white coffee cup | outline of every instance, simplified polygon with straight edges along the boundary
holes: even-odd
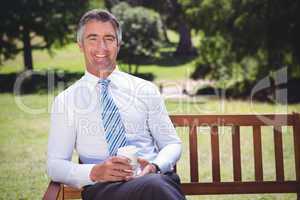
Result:
[[[123,156],[130,159],[130,165],[132,166],[133,170],[134,176],[136,176],[138,171],[138,167],[139,165],[137,160],[138,158],[138,151],[139,151],[137,147],[132,145],[128,145],[130,146],[125,146],[118,149],[117,154],[117,156]]]

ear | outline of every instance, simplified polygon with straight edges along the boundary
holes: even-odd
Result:
[[[83,49],[82,42],[77,42],[77,44],[80,50],[80,52],[83,52]]]

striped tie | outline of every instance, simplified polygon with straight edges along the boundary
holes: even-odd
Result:
[[[114,102],[112,97],[109,92],[108,87],[109,82],[110,84],[110,80],[106,79],[102,79],[99,81],[101,88],[101,92],[100,90],[101,98],[101,111],[103,124],[105,131],[106,142],[108,143],[108,148],[110,156],[112,156],[116,155],[118,148],[125,146],[127,142],[125,133],[126,133],[124,125],[122,122],[120,114],[118,108]]]

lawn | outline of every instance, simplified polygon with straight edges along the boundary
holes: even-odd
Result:
[[[49,126],[49,109],[51,105],[52,99],[42,94],[25,95],[18,98],[10,94],[0,94],[0,107],[1,107],[0,120],[0,199],[41,199],[41,198],[49,180],[46,174],[45,165],[46,160],[47,138]],[[177,101],[167,100],[167,108],[171,114],[186,113],[210,114],[223,113],[264,113],[300,111],[300,104],[285,106],[279,106],[262,103],[256,103],[252,104],[246,101],[226,101],[221,104],[219,100],[205,99],[197,102]],[[201,162],[199,174],[201,181],[210,180],[211,171],[209,142],[209,135],[204,133],[208,130],[200,130],[198,142],[203,151],[199,154]],[[253,150],[251,146],[252,138],[249,130],[246,127],[241,137],[241,142],[244,148],[242,152],[243,178],[247,180],[253,179],[253,172],[250,167],[253,163],[251,156]],[[230,158],[231,153],[230,136],[228,130],[224,130],[224,134],[220,135],[221,161],[221,165],[226,165],[225,170],[221,171],[222,180],[228,180],[232,178],[231,168],[232,166]],[[272,136],[269,134],[271,130],[266,127],[266,133],[263,134],[263,145],[268,148],[263,153],[263,159],[266,163],[264,170],[266,173],[264,179],[273,179],[274,167],[272,148]],[[204,196],[188,198],[193,200],[212,199],[219,199],[223,200],[236,199],[240,200],[249,199],[296,199],[295,195],[279,195],[244,195]],[[289,144],[292,142],[291,137],[291,130],[285,129],[284,136],[285,174],[288,179],[294,175],[294,166],[292,160],[293,150]],[[189,174],[187,173],[188,165],[184,164],[188,162],[187,145],[187,135],[184,129],[178,129],[178,133],[184,142],[183,154],[178,166],[178,171],[183,181],[188,180]],[[34,110],[39,112],[34,113],[27,113]]]

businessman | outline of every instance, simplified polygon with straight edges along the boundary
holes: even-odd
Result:
[[[180,182],[179,177],[173,171],[173,167],[180,158],[181,150],[181,143],[170,120],[163,101],[156,86],[149,82],[118,70],[116,61],[122,40],[122,32],[118,21],[112,14],[106,11],[95,9],[84,14],[80,20],[77,29],[77,40],[80,51],[83,53],[85,62],[85,72],[84,76],[57,96],[53,103],[51,115],[51,123],[48,146],[48,174],[52,180],[83,189],[82,194],[82,199],[137,200],[180,200],[185,199],[179,186]],[[129,158],[117,156],[118,148],[133,144],[138,150],[138,160],[141,171],[135,176]],[[78,154],[81,164],[71,161],[74,149]]]

